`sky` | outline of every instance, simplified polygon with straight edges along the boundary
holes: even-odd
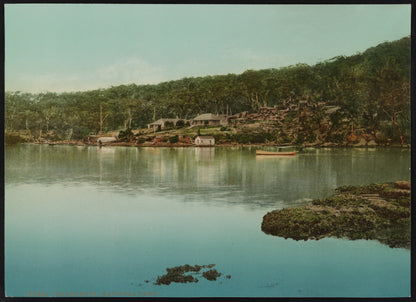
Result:
[[[386,41],[392,41],[410,35],[411,6],[407,4],[395,5],[215,5],[85,4],[5,4],[5,90],[36,93],[82,91],[109,87],[124,84],[152,84],[189,77],[234,73],[238,74],[250,69],[277,68],[302,63],[311,65],[341,55],[352,55]]]

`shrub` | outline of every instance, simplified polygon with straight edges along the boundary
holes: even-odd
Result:
[[[176,124],[176,128],[181,128],[185,126],[185,122],[182,120],[178,120]]]
[[[120,141],[125,142],[129,141],[135,136],[130,128],[127,128],[124,132],[122,129],[119,133],[118,137]]]
[[[275,141],[277,137],[277,133],[273,132],[267,132],[263,133],[264,138],[269,141]]]
[[[25,139],[18,135],[10,134],[5,134],[5,144],[8,145],[17,144],[25,142]]]
[[[299,133],[295,142],[295,144],[300,145],[304,142],[304,137],[302,133]]]
[[[284,144],[285,143],[290,143],[292,140],[291,139],[285,132],[281,131],[280,133],[279,142]]]
[[[66,139],[66,133],[61,137],[58,136],[58,137],[55,135],[53,131],[49,131],[51,132],[48,132],[42,135],[42,138],[46,139],[50,141],[52,141],[62,139]]]
[[[239,133],[241,134],[236,134],[232,136],[228,135],[226,135],[226,138],[232,138],[235,142],[236,140],[239,144],[258,143],[264,143],[266,139],[265,136],[267,136],[263,133],[252,134],[246,133]]]
[[[241,144],[246,144],[250,142],[250,139],[248,134],[242,133],[244,134],[237,134],[235,135],[236,139],[237,142]]]
[[[80,139],[84,138],[89,135],[89,128],[88,128],[84,126],[75,126],[73,129],[72,137],[75,139]]]
[[[260,134],[254,134],[249,138],[251,143],[263,143],[265,142],[265,138],[263,134],[259,133]]]
[[[312,143],[316,141],[316,137],[317,137],[315,133],[313,133],[309,136],[308,141],[310,143]]]
[[[165,123],[165,128],[173,128],[174,126],[173,122],[168,121],[166,122]]]
[[[296,112],[292,111],[290,111],[285,118],[284,121],[285,124],[291,123],[296,116]]]
[[[172,137],[169,137],[169,142],[173,144],[173,143],[177,143],[179,140],[179,139],[178,135],[176,135]]]
[[[340,143],[344,142],[345,138],[345,134],[334,134],[330,135],[330,140],[331,142]]]
[[[221,134],[215,134],[211,136],[215,137],[214,138],[216,142],[218,142],[225,137]]]
[[[400,142],[400,138],[398,134],[397,128],[391,123],[382,123],[380,126],[380,130],[381,134],[379,137],[378,142],[387,142],[389,138],[391,141],[395,143],[399,143]],[[402,129],[402,133],[404,130],[405,129]],[[379,138],[381,137],[382,139]]]

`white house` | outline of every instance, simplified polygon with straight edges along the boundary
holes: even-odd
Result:
[[[204,146],[208,146],[215,145],[215,138],[211,136],[198,136],[195,140],[195,144],[197,145]]]

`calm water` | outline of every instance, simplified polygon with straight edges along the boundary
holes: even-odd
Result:
[[[56,292],[94,292],[99,296],[112,291],[134,293],[138,296],[150,292],[159,296],[228,296],[281,297],[342,296],[359,297],[410,296],[410,251],[403,249],[392,249],[375,241],[352,241],[329,238],[317,241],[297,241],[266,235],[260,229],[262,218],[270,210],[306,204],[312,199],[331,195],[337,186],[410,179],[410,151],[398,149],[312,149],[290,158],[256,158],[254,148],[171,148],[85,147],[34,145],[6,147],[5,154],[5,283],[7,296],[26,296],[31,290],[54,296]],[[224,275],[231,275],[231,279],[222,277],[214,283],[201,278],[198,283],[154,285],[155,278],[165,273],[165,268],[187,264],[212,264]]]

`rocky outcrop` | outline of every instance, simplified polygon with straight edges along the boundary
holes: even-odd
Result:
[[[365,186],[353,186],[341,187],[337,189],[337,194],[329,198],[315,200],[310,205],[273,211],[263,216],[262,229],[264,233],[297,240],[320,239],[326,237],[348,238],[353,240],[360,239],[372,239],[377,240],[392,247],[399,247],[410,248],[410,181],[399,181],[395,183],[376,184]]]

